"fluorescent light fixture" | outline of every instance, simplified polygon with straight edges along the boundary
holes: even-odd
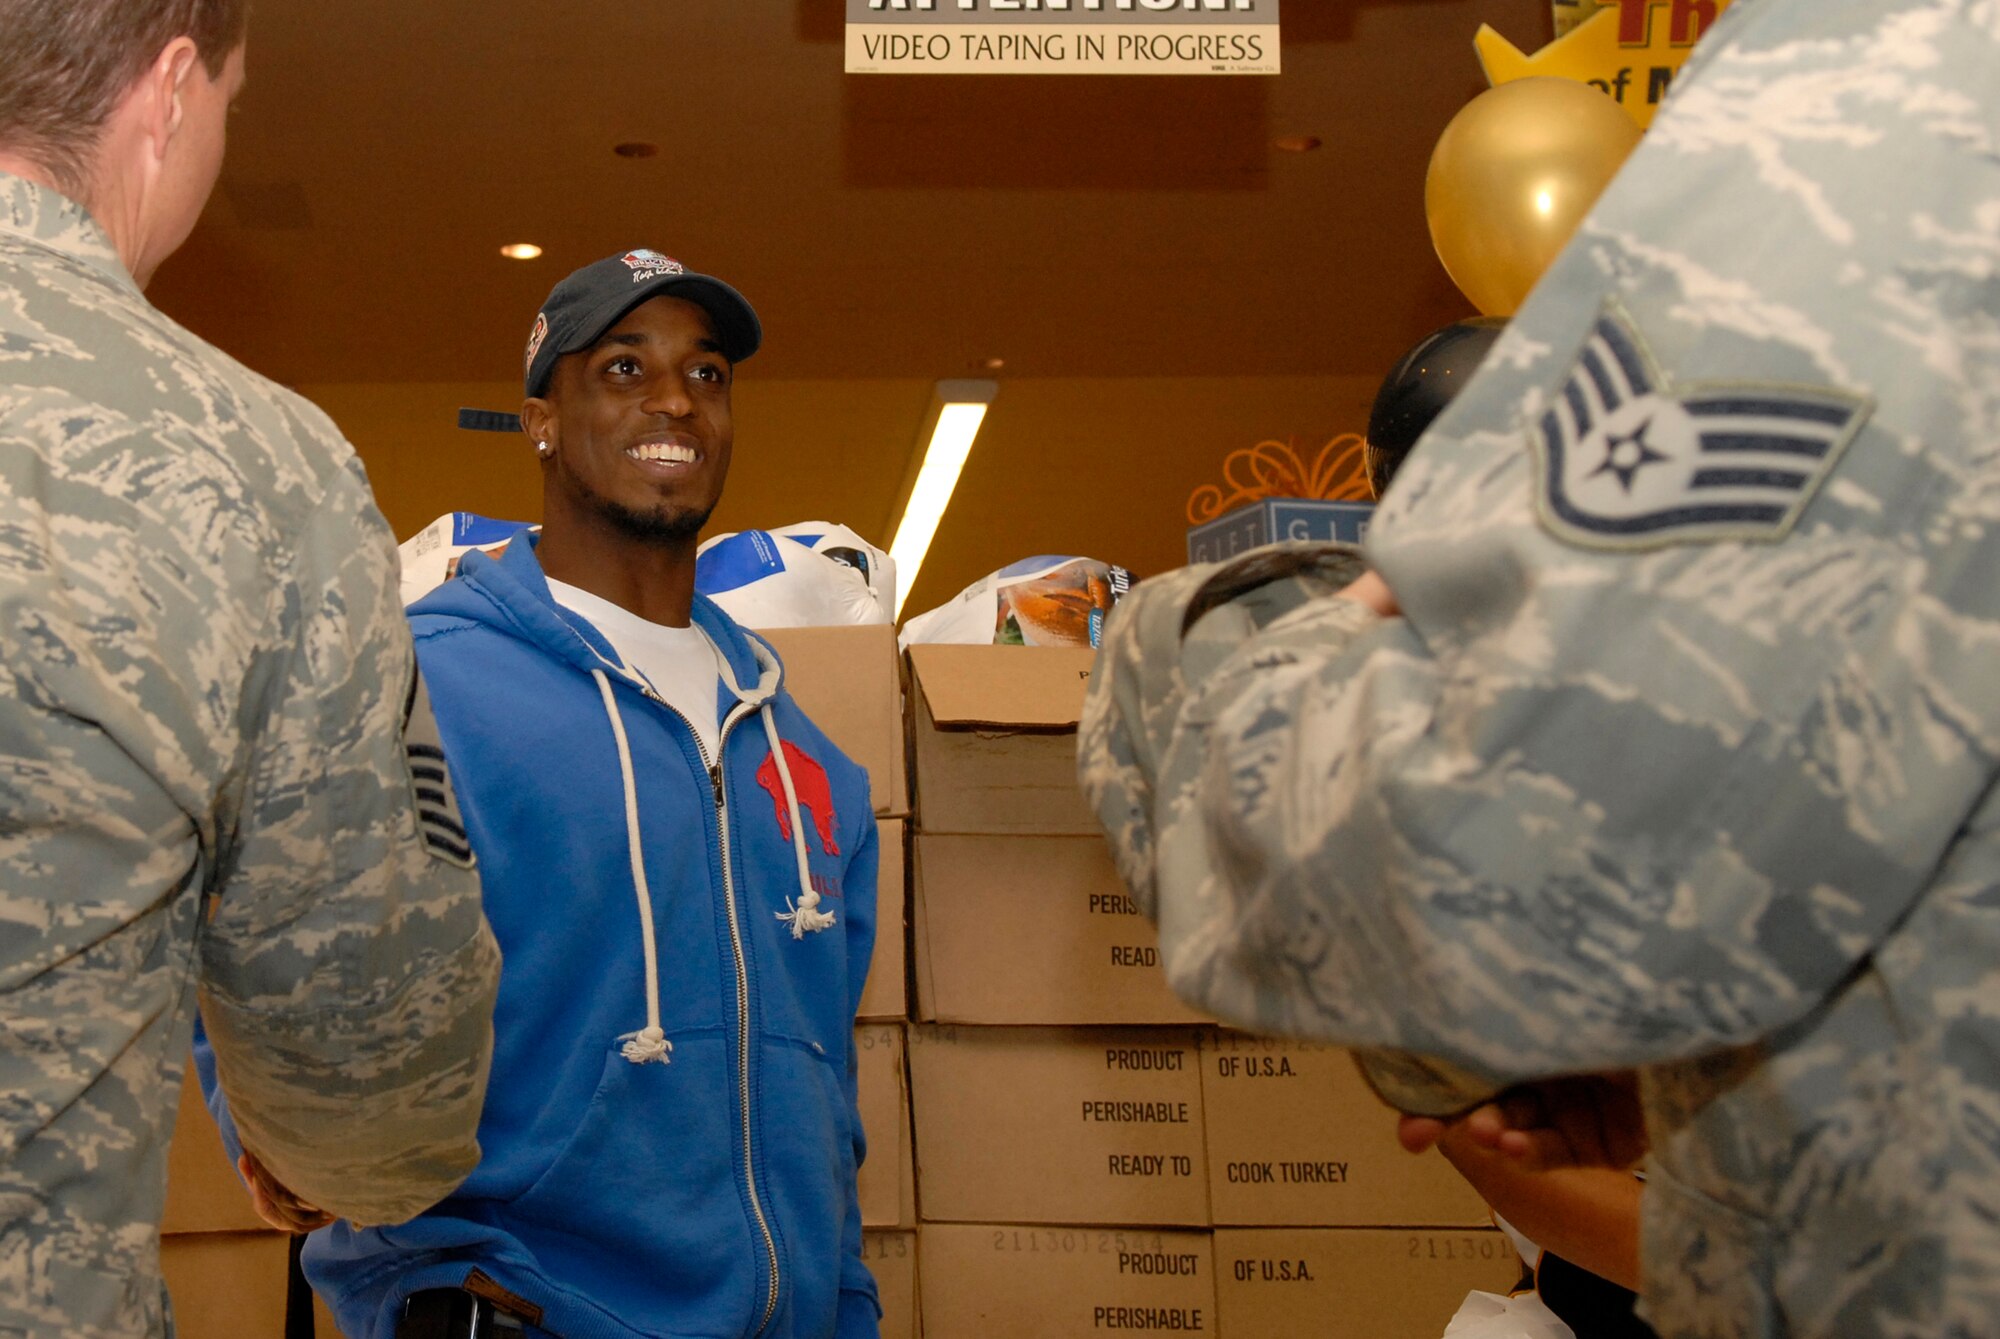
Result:
[[[929,429],[928,443],[915,461],[889,551],[896,566],[897,586],[895,616],[900,617],[903,605],[922,565],[989,408],[998,391],[998,382],[987,380],[948,380],[938,382],[926,422]]]
[[[540,246],[530,243],[516,243],[501,247],[501,254],[507,258],[524,261],[536,259],[543,254],[543,250]]]

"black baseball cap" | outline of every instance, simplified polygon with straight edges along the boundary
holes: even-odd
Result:
[[[731,286],[715,278],[689,271],[678,261],[656,250],[639,249],[612,256],[574,271],[554,287],[534,323],[526,349],[525,394],[532,399],[545,393],[559,357],[589,348],[634,308],[657,296],[670,295],[691,301],[705,310],[713,322],[723,354],[734,364],[753,356],[761,344],[761,323],[747,300]]]
[[[1505,318],[1482,316],[1462,320],[1432,332],[1406,353],[1382,382],[1372,406],[1365,440],[1379,449],[1405,451],[1411,448],[1477,371],[1507,325]]]
[[[1371,409],[1365,441],[1365,465],[1372,491],[1379,500],[1417,442],[1475,374],[1508,323],[1504,318],[1483,316],[1463,320],[1430,333],[1407,353],[1382,382]]]

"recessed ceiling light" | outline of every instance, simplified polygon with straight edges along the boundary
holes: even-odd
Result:
[[[659,149],[656,144],[644,141],[626,141],[613,145],[613,152],[619,156],[634,159],[649,158],[658,155]]]
[[[978,362],[978,367],[984,371],[995,372],[1005,369],[1006,361],[1003,357],[986,357]]]
[[[501,247],[501,254],[507,258],[525,261],[538,258],[543,254],[543,250],[540,246],[529,243],[517,243]]]
[[[1322,147],[1323,142],[1318,136],[1304,135],[1289,135],[1276,138],[1273,142],[1274,147],[1282,151],[1296,153],[1305,153],[1314,151]]]

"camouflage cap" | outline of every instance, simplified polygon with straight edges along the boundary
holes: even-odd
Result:
[[[713,320],[723,353],[733,364],[754,355],[761,343],[761,323],[747,300],[731,286],[715,278],[689,271],[678,261],[658,251],[639,248],[580,268],[555,285],[538,314],[526,347],[525,394],[532,399],[546,392],[558,358],[590,347],[628,313],[645,301],[664,294],[683,298],[703,308]]]

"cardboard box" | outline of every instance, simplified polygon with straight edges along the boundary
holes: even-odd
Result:
[[[927,1222],[1143,1224],[1205,1227],[1209,1221],[1197,1031],[1193,1029],[1080,1029],[944,1027],[912,1026],[909,1055],[921,1217]]]
[[[1487,1207],[1467,1182],[1435,1151],[1414,1157],[1400,1148],[1395,1137],[1397,1116],[1374,1095],[1346,1050],[1325,1044],[1271,1039],[1224,1029],[1210,1037],[1201,1054],[1212,1218],[1217,1225],[1377,1226],[1492,1226]]]
[[[1143,1334],[1217,1335],[1218,1329],[1211,1243],[1208,1233],[1107,1228],[925,1224],[919,1236],[920,1303],[926,1339],[997,1339],[1001,1336],[1031,1336],[1035,1339],[1084,1339],[1115,1330]]]
[[[863,1259],[876,1281],[882,1312],[880,1331],[881,1339],[919,1339],[921,1332],[918,1302],[918,1250],[916,1232],[869,1232],[863,1236]]]
[[[938,645],[918,645],[909,648],[912,682],[913,737],[920,829],[929,833],[1097,835],[1100,830],[1076,782],[1076,730],[1095,653],[1087,649]]]
[[[276,1336],[285,1333],[290,1236],[269,1230],[256,1232],[205,1232],[171,1235],[162,1238],[161,1261],[172,1302],[179,1339],[241,1339],[245,1336]]]
[[[1375,509],[1374,503],[1279,498],[1265,499],[1233,510],[1187,531],[1187,550],[1190,563],[1223,561],[1255,548],[1279,542],[1336,540],[1359,544],[1366,540]]]
[[[1218,1229],[1213,1236],[1220,1323],[1227,1339],[1291,1339],[1308,1334],[1323,1339],[1437,1339],[1471,1290],[1507,1293],[1520,1275],[1520,1261],[1507,1237],[1493,1229],[1455,1232],[1369,1229],[1265,1230]]]
[[[785,686],[806,714],[848,757],[868,770],[875,813],[880,817],[908,817],[910,792],[906,780],[900,666],[894,628],[883,625],[760,630],[785,665]]]
[[[1119,878],[1103,838],[951,835],[925,832],[914,838],[913,916],[917,1017],[926,1021],[1021,1025],[1190,1024],[1208,1020],[1173,996],[1159,967],[1156,929],[1138,910]]]
[[[161,1228],[164,1233],[222,1232],[257,1232],[267,1227],[252,1210],[250,1198],[226,1153],[214,1122],[204,1105],[190,1059],[180,1093],[175,1132],[168,1154],[168,1186]]]
[[[900,819],[878,820],[879,867],[877,893],[877,932],[868,976],[857,1017],[862,1021],[901,1020],[908,1015],[907,956],[909,889],[906,822]]]
[[[915,1182],[905,1058],[904,1026],[899,1023],[877,1023],[856,1025],[858,1105],[869,1152],[858,1177],[858,1192],[864,1227],[907,1228],[916,1225]]]

